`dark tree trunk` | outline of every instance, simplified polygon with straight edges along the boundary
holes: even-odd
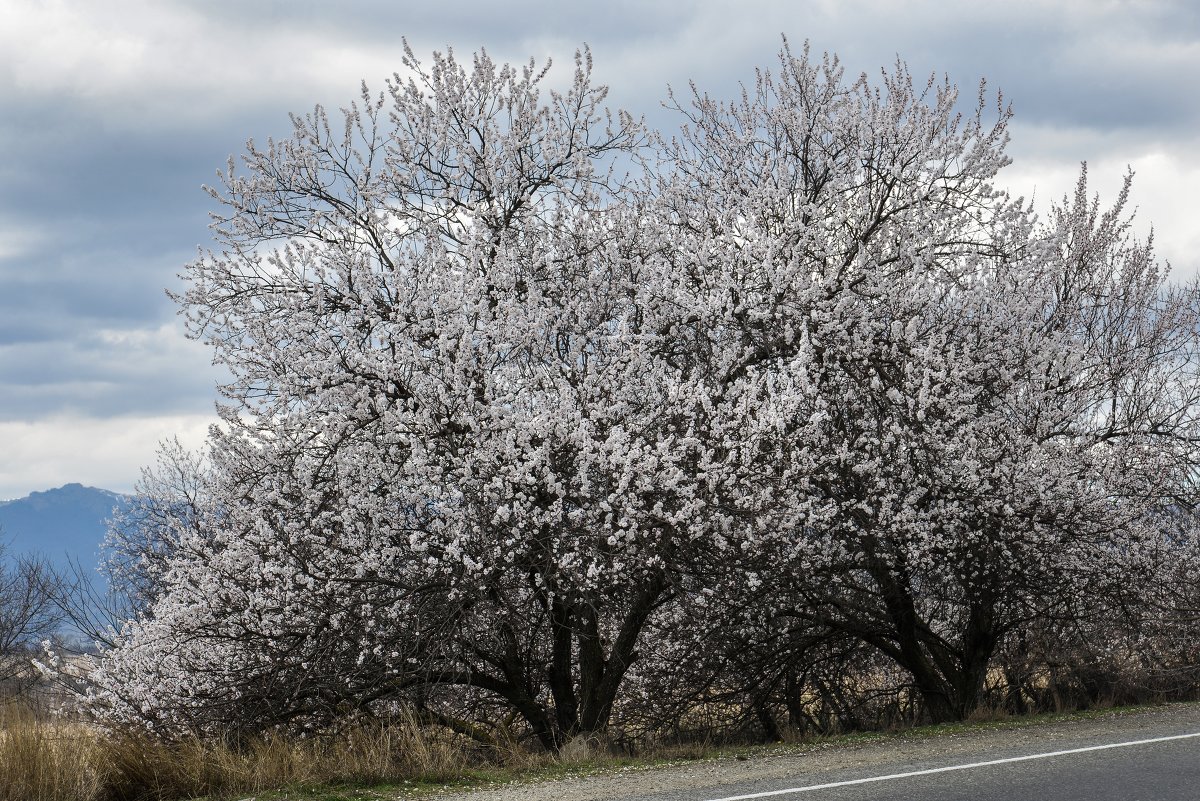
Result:
[[[573,677],[574,654],[573,643],[573,632],[568,608],[556,598],[551,605],[552,663],[548,678],[555,707],[556,724],[559,732],[572,732],[578,727],[579,717]]]
[[[754,704],[754,711],[763,730],[764,736],[768,742],[779,742],[783,740],[782,734],[771,710],[765,701],[760,700]]]
[[[526,723],[545,749],[558,750],[575,736],[602,736],[607,728],[625,674],[637,658],[636,645],[648,618],[666,597],[667,584],[661,576],[649,580],[631,600],[607,650],[596,606],[590,603],[569,604],[543,596],[543,609],[547,614],[550,643],[550,663],[530,663],[531,650],[521,648],[518,636],[510,624],[497,627],[502,652],[475,652],[488,667],[489,676],[481,672],[458,674],[444,680],[484,688],[503,698]],[[549,690],[550,703],[539,700],[539,686]]]
[[[884,562],[875,560],[871,572],[880,588],[891,631],[877,632],[870,639],[912,675],[926,711],[932,722],[939,723],[963,720],[979,706],[991,660],[999,640],[993,595],[985,590],[979,590],[971,601],[961,637],[961,644],[957,646],[934,633],[918,613],[914,599],[907,585]],[[890,646],[880,643],[888,640],[895,644]]]

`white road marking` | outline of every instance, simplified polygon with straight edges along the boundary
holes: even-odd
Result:
[[[711,799],[706,801],[743,801],[843,787],[928,775],[958,771],[981,767],[1042,759],[1058,756],[1119,748],[1200,737],[1200,732],[1070,749],[1030,755],[976,762],[844,781],[813,785]]]

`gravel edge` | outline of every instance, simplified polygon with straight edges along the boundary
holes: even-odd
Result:
[[[439,801],[605,801],[671,792],[692,791],[787,778],[803,783],[819,783],[822,777],[832,773],[897,763],[909,766],[919,763],[953,761],[955,757],[973,757],[1027,751],[1036,744],[1054,750],[1056,741],[1135,739],[1186,727],[1200,731],[1200,702],[1192,702],[966,725],[913,730],[890,734],[871,734],[807,744],[760,747],[703,760],[612,768],[589,768],[579,774],[550,779],[520,778],[506,784],[485,786],[466,791],[448,791],[400,796],[405,799],[424,798]]]

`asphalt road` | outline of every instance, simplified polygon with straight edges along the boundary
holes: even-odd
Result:
[[[1055,739],[1048,750],[1026,747],[989,753],[978,753],[975,759],[908,761],[874,765],[870,770],[845,771],[823,776],[815,783],[801,775],[792,782],[787,778],[707,788],[703,791],[674,792],[625,798],[632,801],[787,801],[981,801],[1196,801],[1200,798],[1200,728],[1189,731],[1163,731],[1152,742],[1113,740],[1098,742],[1094,735],[1074,742]],[[1183,735],[1181,739],[1156,739]]]
[[[672,765],[614,769],[544,781],[514,783],[436,796],[444,801],[1200,801],[1200,702],[1104,713],[1076,718],[1011,723],[797,745]]]

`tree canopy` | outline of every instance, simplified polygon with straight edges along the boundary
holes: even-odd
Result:
[[[1086,179],[1043,220],[994,185],[1007,160],[1009,110],[981,86],[972,108],[949,81],[917,83],[900,62],[880,78],[847,80],[837,59],[784,46],[776,72],[760,71],[732,103],[693,90],[670,99],[682,127],[669,137],[606,107],[585,49],[563,91],[544,89],[550,65],[497,65],[484,52],[463,63],[448,52],[423,65],[406,47],[403,71],[332,118],[322,107],[295,119],[292,138],[249,147],[215,187],[217,246],[187,266],[178,300],[191,328],[232,376],[203,460],[176,453],[146,484],[141,517],[117,542],[126,565],[143,553],[141,612],[100,660],[89,693],[101,715],[171,731],[314,724],[403,702],[426,719],[487,739],[487,708],[508,711],[548,748],[607,728],[615,711],[676,678],[700,685],[769,684],[816,632],[861,644],[907,673],[933,720],[963,717],[976,706],[993,655],[1013,631],[1099,593],[1123,592],[1157,557],[1166,518],[1193,507],[1197,401],[1197,289],[1170,285],[1150,246],[1132,235],[1126,210],[1129,181],[1110,209],[1089,197]],[[717,664],[765,652],[736,678]],[[695,672],[672,670],[673,660],[708,650]]]

